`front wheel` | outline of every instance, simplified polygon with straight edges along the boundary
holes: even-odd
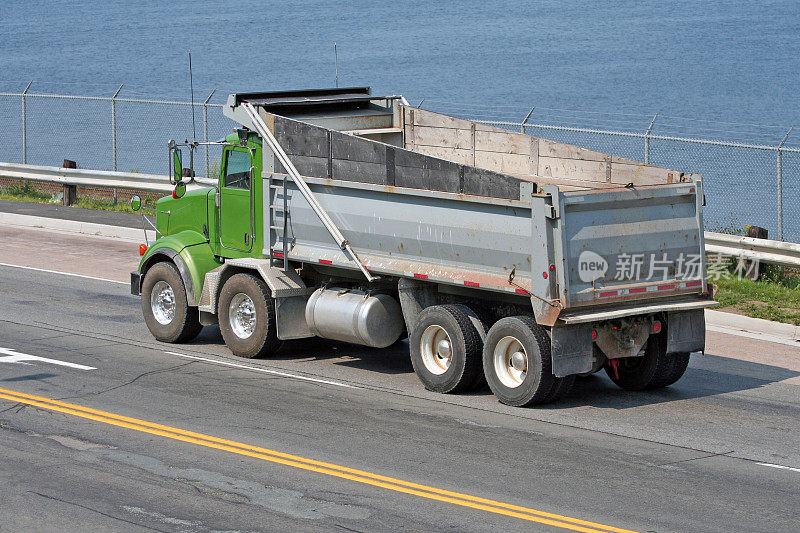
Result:
[[[202,329],[197,308],[189,306],[184,285],[177,268],[171,262],[160,262],[147,270],[142,286],[142,298],[141,302],[144,319],[147,326],[156,339],[163,342],[176,343],[186,342],[196,337]]]
[[[280,347],[281,343],[277,336],[274,303],[269,289],[264,281],[249,274],[241,274],[233,275],[224,285],[221,291],[218,303],[219,323],[221,333],[226,344],[235,356],[248,358],[258,358],[270,356]]]

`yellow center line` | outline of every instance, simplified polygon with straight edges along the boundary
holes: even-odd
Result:
[[[589,533],[634,533],[632,531],[570,517],[419,484],[347,467],[319,461],[281,452],[128,417],[83,406],[0,388],[0,398],[142,432],[260,459],[305,470],[341,478],[398,492],[540,523],[574,531]]]

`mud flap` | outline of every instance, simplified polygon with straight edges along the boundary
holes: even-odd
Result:
[[[551,330],[552,373],[557,377],[562,377],[574,374],[591,372],[593,368],[594,358],[593,352],[592,329],[590,322],[572,325],[554,326]]]
[[[671,312],[667,313],[667,344],[666,353],[680,353],[687,352],[704,351],[705,343],[705,328],[704,309],[679,312]]]
[[[287,340],[313,337],[314,335],[310,330],[307,322],[305,312],[309,296],[292,296],[282,298],[280,297],[275,299],[276,320],[277,334],[278,338],[282,340]]]

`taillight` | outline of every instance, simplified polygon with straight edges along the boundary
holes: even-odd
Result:
[[[660,333],[662,329],[662,325],[661,322],[656,320],[653,324],[652,328],[652,332],[656,334]]]
[[[592,330],[591,337],[593,341],[596,340],[598,335],[596,330]]]
[[[140,244],[139,249],[140,256],[143,256],[146,252],[148,248],[149,247],[145,244]]]

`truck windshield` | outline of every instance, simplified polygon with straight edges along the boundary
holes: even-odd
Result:
[[[250,160],[249,153],[241,151],[232,150],[228,152],[224,182],[225,187],[230,188],[250,190]]]

